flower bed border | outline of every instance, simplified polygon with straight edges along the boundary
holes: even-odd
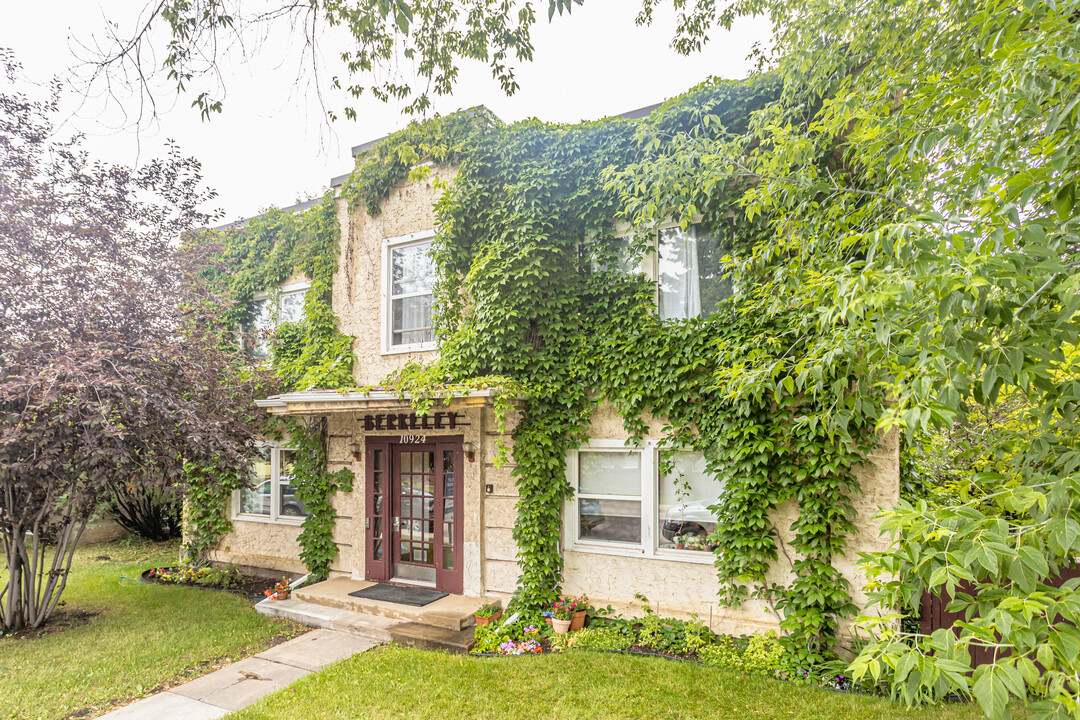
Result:
[[[164,586],[184,587],[225,592],[246,598],[254,604],[265,598],[263,594],[251,594],[241,589],[226,588],[218,587],[211,585],[205,585],[184,583],[166,582],[149,576],[149,573],[154,570],[171,570],[179,568],[181,566],[165,566],[161,567],[151,567],[142,572],[139,577],[140,581],[147,584],[156,584]],[[249,577],[258,577],[256,576],[246,576]]]

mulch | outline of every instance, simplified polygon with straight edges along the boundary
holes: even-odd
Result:
[[[89,623],[92,618],[99,614],[97,611],[89,611],[78,609],[70,609],[63,607],[65,601],[59,601],[57,608],[49,617],[47,623],[37,628],[27,628],[2,636],[6,639],[36,639],[53,633],[60,632]]]

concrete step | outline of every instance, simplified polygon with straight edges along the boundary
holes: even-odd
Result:
[[[363,615],[386,618],[391,620],[431,626],[456,632],[474,625],[474,612],[484,604],[484,599],[453,595],[449,595],[420,607],[353,597],[349,593],[376,584],[371,582],[353,580],[346,578],[334,578],[293,591],[292,596],[297,600],[331,609],[337,609]]]
[[[470,627],[458,630],[451,630],[444,628],[415,623],[402,623],[391,628],[390,633],[392,641],[404,646],[428,650],[441,650],[459,654],[467,653],[474,644],[474,628]]]
[[[285,600],[267,599],[255,604],[256,611],[265,616],[283,618],[304,625],[346,632],[368,638],[380,644],[391,641],[390,629],[404,621],[376,615],[357,613],[342,609],[315,604],[295,598],[294,592],[292,598]]]

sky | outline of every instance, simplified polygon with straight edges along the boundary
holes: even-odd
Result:
[[[350,148],[402,128],[410,121],[398,104],[384,104],[370,97],[356,102],[357,120],[343,118],[343,97],[325,94],[321,103],[308,74],[299,76],[296,38],[284,29],[248,47],[248,57],[231,56],[220,68],[225,94],[223,112],[204,122],[190,105],[194,95],[179,96],[167,86],[160,85],[156,120],[136,128],[130,120],[138,114],[138,99],[71,94],[64,104],[62,132],[83,132],[85,148],[96,158],[135,166],[163,153],[166,140],[175,140],[183,153],[201,160],[205,184],[219,192],[213,205],[222,211],[222,222],[252,216],[270,206],[283,207],[322,194],[331,179],[352,169]],[[548,24],[544,0],[533,0],[540,11],[533,33],[534,61],[518,67],[519,91],[507,98],[484,64],[464,64],[454,95],[434,98],[432,112],[446,113],[483,103],[506,123],[536,116],[545,121],[572,122],[614,115],[660,102],[712,77],[743,79],[753,70],[748,55],[754,45],[768,42],[770,25],[766,19],[743,19],[730,32],[716,28],[702,52],[684,58],[668,47],[677,20],[673,11],[659,12],[652,28],[639,28],[633,23],[640,4],[634,0],[592,0]],[[0,48],[12,48],[26,75],[40,81],[65,74],[80,61],[79,45],[102,38],[109,22],[121,33],[134,29],[147,0],[53,0],[46,11],[35,3],[9,3],[0,13]],[[332,56],[334,36],[322,37],[323,50]],[[330,122],[324,109],[338,109],[339,120]],[[334,62],[321,67],[326,74],[336,70]]]

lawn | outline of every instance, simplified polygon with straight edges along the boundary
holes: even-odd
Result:
[[[35,637],[0,638],[0,719],[43,720],[93,716],[151,693],[156,688],[206,673],[221,664],[256,653],[281,639],[307,629],[256,614],[247,598],[219,591],[141,584],[120,578],[133,578],[149,566],[176,563],[177,545],[126,541],[78,548],[67,588],[62,597],[64,612],[96,613],[78,624]],[[54,625],[62,628],[65,617],[61,614]]]
[[[538,718],[674,718],[722,720],[744,720],[748,718],[790,718],[796,720],[889,720],[903,718],[925,720],[975,720],[982,716],[974,706],[960,704],[911,712],[880,699],[792,685],[659,658],[590,652],[508,658],[475,658],[391,647],[377,648],[312,675],[242,711],[229,716],[230,720],[342,720],[358,718]]]

